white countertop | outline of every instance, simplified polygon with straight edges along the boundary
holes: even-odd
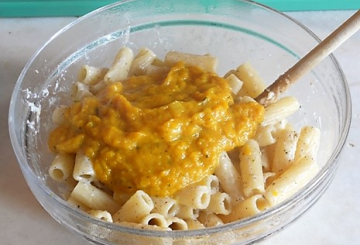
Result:
[[[28,60],[33,54],[51,35],[75,18],[61,18],[7,19],[0,19],[0,143],[0,154],[1,158],[0,169],[0,244],[5,245],[21,244],[34,245],[42,244],[63,245],[88,244],[83,239],[65,229],[48,215],[38,203],[27,186],[18,165],[9,140],[7,119],[10,96],[18,76]],[[338,60],[347,78],[351,90],[353,105],[353,114],[352,125],[348,139],[343,151],[339,168],[335,178],[326,192],[311,209],[285,229],[259,244],[293,245],[314,244],[318,245],[323,244],[360,244],[360,129],[360,31],[335,52],[335,56]],[[301,22],[321,38],[325,37],[341,23],[351,15],[354,11],[338,11],[334,12],[315,12],[289,13],[289,15]]]

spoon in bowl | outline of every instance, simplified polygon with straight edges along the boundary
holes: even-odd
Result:
[[[327,37],[314,48],[306,55],[301,59],[293,66],[278,78],[257,97],[255,99],[256,101],[266,107],[266,106],[275,101],[276,101],[280,94],[282,94],[303,75],[307,73],[325,58],[360,29],[360,10],[359,10]]]

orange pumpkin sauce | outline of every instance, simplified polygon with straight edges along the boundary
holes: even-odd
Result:
[[[206,176],[213,173],[219,161],[220,152],[231,150],[242,145],[255,134],[258,125],[263,119],[264,108],[257,103],[253,102],[238,104],[234,102],[228,82],[215,74],[206,72],[197,67],[187,67],[181,62],[172,67],[166,77],[161,79],[150,76],[133,76],[124,81],[108,85],[105,89],[95,96],[87,97],[80,102],[76,102],[66,109],[64,117],[64,122],[52,131],[49,138],[49,146],[53,151],[61,153],[75,153],[81,149],[91,159],[98,179],[104,184],[115,192],[123,192],[131,194],[140,188],[152,196],[169,196],[190,184],[200,181]]]

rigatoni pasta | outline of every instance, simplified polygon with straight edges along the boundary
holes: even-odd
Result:
[[[262,165],[261,158],[261,154],[259,144],[253,139],[249,140],[241,147],[239,155],[240,157],[240,169],[242,181],[243,191],[245,197],[249,197],[258,194],[262,194],[264,191],[264,185]]]
[[[80,82],[88,85],[92,85],[96,84],[102,80],[109,69],[107,68],[102,68],[86,65],[85,65],[81,67],[78,76],[78,81],[80,81]]]
[[[113,214],[120,208],[120,205],[113,200],[112,197],[105,192],[97,188],[87,181],[79,181],[72,192],[70,196],[71,199],[74,199],[80,203],[85,205],[91,209],[96,210],[105,210]]]
[[[180,218],[176,217],[168,217],[167,220],[167,226],[172,230],[188,230],[188,226],[186,221]]]
[[[87,108],[59,106],[53,113],[53,123],[59,126],[61,132],[65,117],[76,116],[79,131],[83,130],[101,138],[101,142],[93,141],[86,143],[96,146],[89,151],[79,150],[71,151],[76,147],[66,147],[70,144],[76,145],[84,142],[84,135],[72,135],[67,141],[55,145],[54,149],[59,151],[50,166],[49,175],[54,180],[60,182],[71,179],[77,183],[68,198],[68,203],[84,211],[94,218],[130,227],[154,230],[190,230],[217,226],[255,215],[282,202],[301,189],[317,172],[316,156],[320,141],[320,130],[310,126],[305,126],[298,132],[286,119],[299,108],[299,102],[293,97],[284,97],[264,108],[258,105],[253,99],[265,89],[264,81],[250,63],[244,63],[221,78],[215,73],[218,60],[210,55],[196,55],[172,51],[168,52],[162,61],[151,49],[143,48],[135,55],[130,48],[124,47],[119,50],[110,68],[100,68],[87,65],[82,67],[72,89],[72,97],[75,102],[88,101]],[[229,116],[219,109],[219,104],[229,103],[234,106],[236,114],[243,109],[260,117],[246,121],[246,116],[241,117],[248,123],[243,128],[251,127],[252,122],[257,129],[252,132],[242,129],[249,137],[233,139],[239,146],[219,151],[214,165],[210,165],[209,169],[203,169],[204,163],[212,154],[208,144],[212,139],[208,137],[195,141],[197,151],[186,151],[188,147],[181,141],[185,134],[187,138],[198,137],[202,130],[220,129],[219,139],[226,143],[230,138],[223,138],[223,134],[233,135],[235,126],[230,123],[221,128],[214,127],[208,109],[201,111],[182,121],[177,117],[187,110],[195,110],[191,107],[185,108],[179,101],[191,99],[175,93],[170,93],[168,97],[157,97],[152,79],[160,79],[164,85],[174,83],[174,77],[184,76],[176,87],[185,87],[185,80],[195,74],[201,74],[195,79],[221,82],[222,89],[228,92],[223,101],[218,102],[212,109],[217,120]],[[121,123],[112,124],[119,112],[124,113],[127,121],[134,121],[140,109],[150,110],[154,102],[158,105],[157,110],[164,109],[162,116],[167,119],[165,123],[157,125],[154,130],[167,143],[177,142],[174,154],[162,155],[169,167],[160,171],[156,177],[151,175],[152,166],[148,165],[141,169],[119,169],[110,167],[121,163],[117,162],[119,151],[111,151],[112,147],[135,152],[131,160],[134,166],[138,161],[147,162],[146,158],[141,154],[143,149],[153,147],[153,154],[163,154],[168,148],[162,148],[159,140],[149,141],[144,132],[136,132],[137,124],[133,124],[133,131],[125,132],[118,130],[125,126]],[[172,189],[183,176],[178,175],[162,187],[169,192],[152,192],[151,185],[158,182],[170,175],[173,158],[179,158],[196,166],[196,173],[201,170],[205,173],[195,181],[188,181],[185,185],[168,195]],[[126,185],[116,188],[96,174],[102,171],[106,173],[119,171],[119,179],[111,179],[111,175],[105,175],[114,183],[123,181]],[[98,100],[91,100],[95,95],[104,100],[112,93],[116,94],[107,102],[114,105],[115,111],[110,108],[102,109]],[[213,90],[209,89],[206,96],[197,91],[192,91],[190,95],[206,105]],[[138,101],[132,92],[148,88],[150,92]],[[139,182],[135,184],[127,179],[127,175],[134,171],[145,173],[141,176],[132,176]],[[101,128],[101,113],[115,116],[106,118],[108,124]],[[110,161],[109,166],[97,158],[91,158],[93,154],[99,154]],[[192,168],[185,164],[179,168],[188,169],[182,174],[191,175]],[[204,90],[213,85],[205,83],[200,88]],[[125,89],[128,94],[122,95],[114,93]],[[129,106],[137,103],[147,108],[139,108]],[[260,119],[264,110],[263,120],[254,123],[255,119]],[[175,101],[168,103],[170,97],[177,97]],[[100,148],[99,144],[107,144],[106,148]],[[259,106],[255,111],[250,105]],[[85,114],[76,114],[81,109]],[[148,143],[139,146],[139,141]],[[174,128],[171,132],[165,131],[169,128]],[[85,113],[91,110],[91,116]],[[151,117],[155,120],[155,114]]]
[[[94,210],[90,208],[80,201],[74,198],[74,193],[73,195],[69,195],[71,196],[67,199],[67,204],[68,202],[71,206],[75,207],[80,210],[87,212],[91,210]]]
[[[112,223],[113,221],[111,214],[109,212],[102,210],[91,210],[87,211],[88,214],[93,217],[98,219]]]
[[[52,179],[59,182],[65,181],[73,172],[74,164],[74,156],[70,154],[66,154],[65,153],[61,154],[57,154],[54,159],[50,166],[49,170],[49,174]]]
[[[275,206],[288,198],[305,186],[315,175],[318,172],[319,168],[312,158],[304,157],[299,159],[277,178],[267,187],[264,196],[271,206]]]
[[[223,222],[227,223],[242,219],[248,217],[253,216],[259,213],[267,208],[267,205],[265,200],[263,196],[259,194],[256,194],[246,199],[242,202],[233,207],[233,212],[232,212],[228,215],[224,215],[220,216]]]
[[[180,204],[175,199],[168,197],[152,197],[152,202],[153,200],[154,207],[151,212],[156,213],[158,213],[166,217],[170,217],[177,216],[175,215],[179,212],[180,206]]]
[[[164,216],[164,215],[157,213],[152,213],[145,215],[139,222],[139,223],[147,225],[151,225],[159,227],[164,227],[164,228],[168,227],[168,222]]]
[[[196,55],[178,52],[176,51],[169,51],[165,56],[164,61],[166,65],[171,66],[181,61],[185,62],[185,63],[193,66],[197,66],[201,68],[206,71],[212,72],[216,72],[216,69],[218,61],[217,58],[212,56],[208,54],[204,55]]]
[[[283,97],[271,104],[265,108],[264,121],[263,119],[262,125],[276,124],[277,123],[291,115],[296,111],[298,110],[300,106],[296,98],[288,96],[289,97]]]
[[[129,72],[129,76],[136,75],[143,75],[146,73],[147,67],[151,65],[155,59],[156,57],[152,50],[146,48],[142,48],[135,57],[132,63],[131,64]]]
[[[192,206],[184,205],[180,205],[179,209],[176,215],[176,216],[185,220],[195,220],[199,217],[200,209],[196,208]]]
[[[109,82],[113,82],[120,81],[126,78],[127,78],[134,56],[133,52],[130,48],[126,47],[122,47],[119,51],[115,57],[112,65],[106,73],[104,77],[104,81]]]
[[[181,204],[186,206],[190,206],[199,209],[204,209],[209,206],[211,194],[211,190],[208,186],[202,185],[192,185],[181,190],[177,193],[175,195],[175,199]]]
[[[316,160],[317,153],[319,148],[320,140],[320,130],[317,128],[309,126],[306,126],[301,129],[298,141],[294,158],[297,160],[306,157]]]
[[[233,94],[236,95],[237,95],[243,85],[243,83],[235,74],[231,74],[227,76],[226,79],[229,83]]]
[[[260,76],[257,71],[249,62],[246,62],[242,64],[234,71],[234,73],[243,83],[241,88],[238,94],[240,96],[250,96],[251,98],[255,98],[263,92],[266,87],[265,88],[265,83],[263,79]]]
[[[205,212],[207,211],[204,211],[200,212],[198,220],[206,227],[214,227],[219,226],[224,224],[223,220],[217,215],[213,213]]]
[[[224,152],[220,155],[219,162],[219,163],[214,172],[217,177],[218,177],[221,188],[227,193],[228,193],[231,198],[233,202],[235,202],[243,200],[243,192],[240,174],[239,173],[236,169],[231,160],[226,152]]]
[[[283,172],[284,171],[291,165],[295,158],[295,153],[297,146],[298,139],[298,135],[296,131],[292,130],[288,130],[284,129],[279,133],[278,138],[275,144],[272,165],[272,172],[279,173]]]
[[[90,92],[89,87],[88,85],[80,82],[77,82],[73,84],[72,89],[72,93],[71,98],[72,96],[73,101],[80,101],[86,97],[88,97],[94,95]]]
[[[146,216],[150,214],[151,210],[153,210],[154,206],[154,204],[152,200],[149,195],[144,192],[140,190],[138,190],[135,194],[130,197],[128,201],[124,204],[118,212],[114,214],[114,220],[117,222],[133,222],[137,223],[141,220]]]
[[[91,182],[95,180],[96,180],[95,173],[91,160],[81,151],[80,151],[76,153],[75,159],[75,163],[73,167],[73,178],[78,181],[82,181],[82,180]]]
[[[210,200],[210,202],[207,208],[207,211],[211,213],[217,214],[221,214],[226,215],[230,214],[232,210],[231,198],[229,195],[229,194],[221,192],[217,192],[213,194],[212,193]]]

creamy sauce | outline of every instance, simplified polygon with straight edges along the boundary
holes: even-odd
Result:
[[[85,98],[80,102],[76,102],[66,109],[63,123],[52,131],[49,138],[49,148],[56,152],[69,153],[75,153],[81,150],[91,159],[98,179],[115,192],[123,192],[131,194],[140,188],[152,196],[170,196],[188,185],[199,181],[213,172],[219,161],[220,152],[231,150],[242,145],[255,134],[258,125],[263,120],[264,108],[256,102],[240,104],[235,103],[227,81],[213,73],[205,72],[196,67],[187,67],[182,63],[177,63],[169,72],[165,78],[161,79],[149,76],[135,76],[119,83],[112,83],[97,95]]]

